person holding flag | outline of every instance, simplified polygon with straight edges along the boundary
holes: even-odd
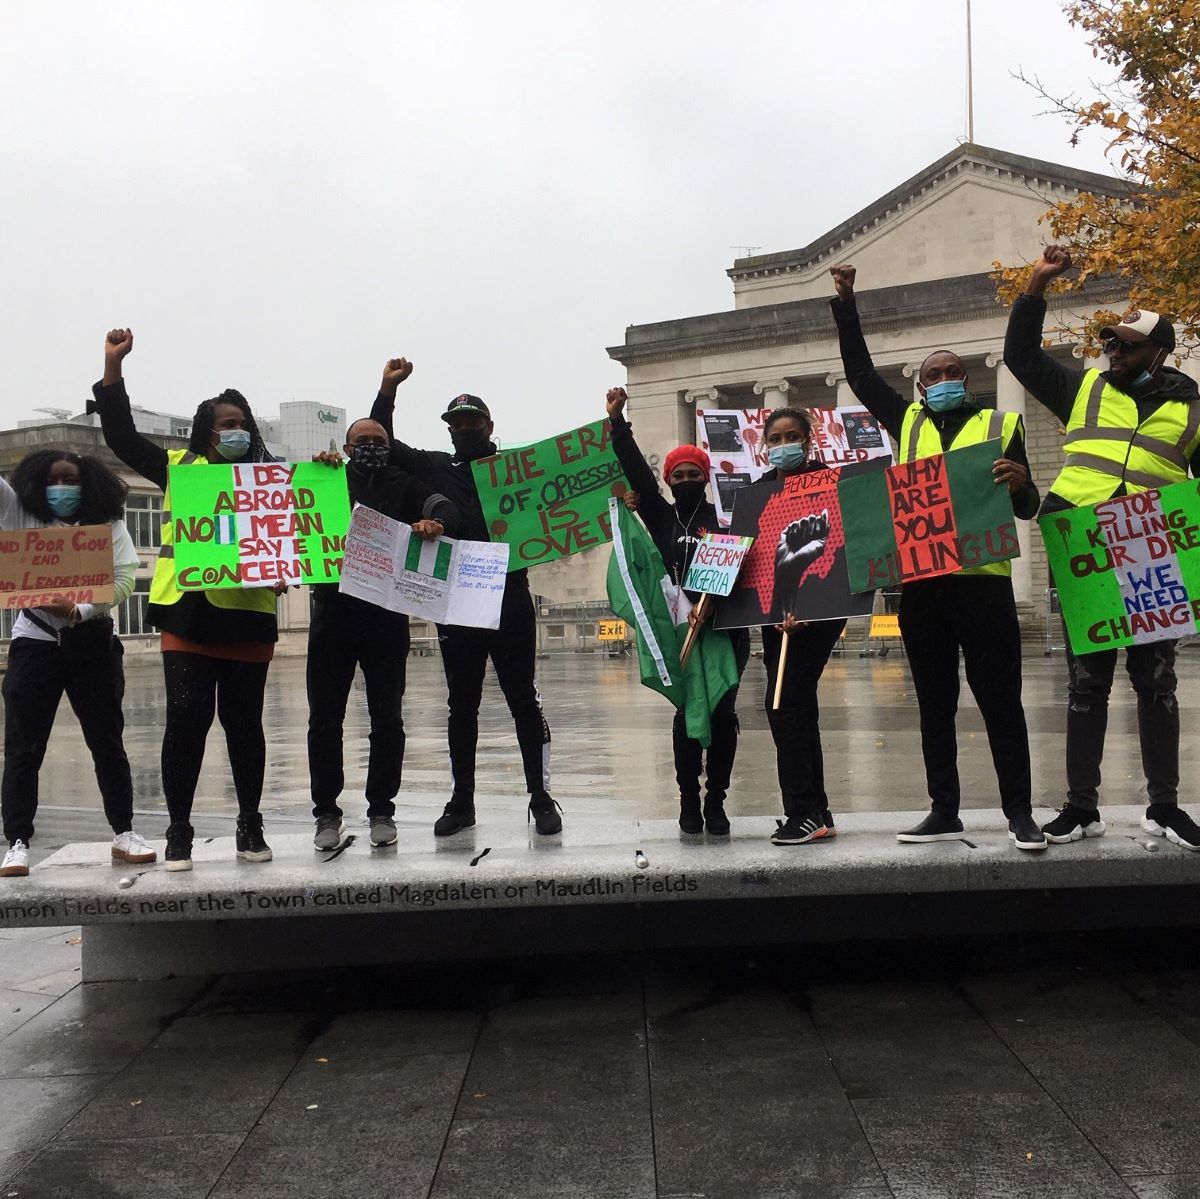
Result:
[[[697,546],[706,534],[720,532],[717,513],[706,492],[710,467],[708,455],[696,445],[679,445],[666,455],[662,474],[675,502],[666,501],[623,413],[628,399],[625,389],[617,386],[607,392],[606,407],[612,431],[612,447],[637,498],[636,509],[649,532],[674,589],[681,589]],[[672,730],[673,752],[680,807],[679,826],[684,833],[727,835],[731,827],[724,809],[737,749],[739,727],[736,713],[737,687],[749,657],[750,643],[747,629],[719,632],[709,629],[704,637],[704,657],[725,656],[712,640],[719,637],[731,650],[736,673],[733,685],[723,690],[704,720],[698,718],[695,706],[678,703]],[[686,593],[688,608],[700,598],[696,593]],[[707,766],[703,806],[701,800],[701,776]],[[668,648],[674,653],[674,640],[667,640]]]
[[[1034,265],[1024,294],[1015,299],[1004,344],[1004,363],[1019,382],[1063,424],[1065,464],[1046,495],[1041,514],[1099,502],[1200,477],[1200,390],[1194,380],[1164,363],[1176,345],[1174,328],[1167,318],[1147,310],[1134,311],[1099,334],[1109,361],[1109,370],[1071,368],[1041,348],[1046,288],[1072,266],[1067,249],[1051,244]],[[1144,830],[1190,850],[1200,850],[1200,827],[1178,804],[1180,727],[1174,641],[1159,640],[1126,648],[1126,668],[1137,699],[1138,732],[1149,803],[1141,823]],[[1058,815],[1042,828],[1049,841],[1065,843],[1102,835],[1106,827],[1099,813],[1099,790],[1110,694],[1119,651],[1112,649],[1076,656],[1065,639],[1069,675],[1066,747],[1067,798]]]
[[[956,722],[960,689],[960,649],[968,682],[985,725],[1010,836],[1019,850],[1044,851],[1047,841],[1033,818],[1029,740],[1021,697],[1021,642],[1009,561],[964,569],[952,574],[902,583],[898,620],[919,706],[922,749],[931,804],[930,814],[916,826],[897,835],[900,842],[925,843],[962,838]],[[1008,489],[1016,517],[1028,520],[1035,515],[1040,497],[1030,478],[1021,415],[978,407],[968,392],[966,366],[956,353],[936,350],[921,363],[917,380],[918,400],[902,396],[875,370],[860,323],[854,289],[856,270],[851,264],[830,267],[837,296],[830,303],[837,326],[842,363],[852,392],[897,442],[900,462],[910,462],[968,445],[999,439],[1002,451],[992,467],[995,483]]]

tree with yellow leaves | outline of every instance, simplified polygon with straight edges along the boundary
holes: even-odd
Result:
[[[1072,145],[1084,129],[1098,128],[1111,134],[1107,152],[1120,172],[1111,195],[1084,193],[1056,203],[1042,218],[1050,227],[1052,240],[1068,247],[1079,273],[1058,288],[1085,292],[1087,281],[1120,282],[1133,305],[1171,315],[1182,333],[1181,354],[1200,340],[1200,0],[1067,0],[1063,7],[1071,24],[1086,31],[1094,56],[1116,71],[1116,81],[1092,101],[1051,96],[1037,80],[1026,80],[1075,126]],[[1082,338],[1088,351],[1095,352],[1097,330],[1114,319],[1111,311],[1097,311],[1058,331],[1063,337]],[[1011,303],[1028,278],[1028,265],[1005,266],[997,262],[995,275],[1001,300]]]

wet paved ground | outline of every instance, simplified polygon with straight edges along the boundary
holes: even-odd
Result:
[[[946,942],[557,958],[427,967],[78,985],[79,930],[0,930],[0,1199],[417,1196],[436,1199],[645,1196],[738,1199],[1012,1196],[1189,1199],[1200,1196],[1200,982],[1195,931]],[[569,657],[543,663],[543,689],[555,736],[557,793],[566,810],[670,817],[675,797],[666,750],[670,706],[634,685],[629,663]],[[914,705],[900,657],[833,662],[822,689],[829,789],[836,809],[912,810],[924,802]],[[275,664],[269,698],[269,828],[296,832],[307,822],[302,661]],[[105,836],[87,754],[64,707],[44,773],[38,856],[64,841]],[[437,659],[412,660],[405,803],[432,819],[444,801],[443,697]],[[764,837],[778,808],[772,747],[760,707],[761,663],[751,662],[742,710],[743,737],[731,809],[762,818]],[[1061,790],[1063,665],[1040,657],[1027,659],[1027,697],[1039,799],[1056,807]],[[162,702],[156,662],[130,666],[128,716],[143,827],[157,836],[163,819],[156,780]],[[482,744],[485,820],[523,820],[519,767],[500,696],[489,691]],[[1140,785],[1132,697],[1121,691],[1111,721],[1106,788],[1110,802],[1136,802]],[[992,806],[996,789],[977,713],[969,705],[961,720],[965,806]],[[228,833],[230,784],[215,733],[198,803],[201,830]],[[359,784],[365,763],[361,710],[348,723],[348,777]],[[1183,662],[1183,727],[1195,728],[1199,692]],[[1194,738],[1184,738],[1184,787],[1196,776]]]
[[[539,680],[552,733],[552,789],[569,821],[572,810],[624,818],[670,818],[678,812],[670,749],[671,704],[637,683],[635,662],[588,655],[562,655],[539,663]],[[827,787],[834,811],[915,811],[927,806],[916,703],[903,658],[896,651],[883,658],[835,657],[826,670],[820,693]],[[309,822],[304,660],[291,657],[272,664],[266,709],[268,768],[263,805],[268,827],[294,833]],[[410,657],[405,712],[407,743],[403,788],[398,800],[406,820],[435,819],[450,794],[445,742],[445,688],[439,657]],[[43,771],[35,859],[70,841],[108,838],[89,758],[73,715],[63,703]],[[156,657],[137,657],[127,667],[126,748],[133,766],[139,826],[147,836],[162,837],[166,822],[159,781],[159,756],[164,718],[161,668]],[[1064,797],[1065,666],[1060,656],[1038,655],[1025,658],[1025,706],[1033,756],[1035,803],[1056,810]],[[781,810],[773,746],[763,709],[764,667],[754,658],[748,666],[738,704],[742,733],[729,803],[731,813],[760,816],[767,836]],[[481,717],[478,806],[481,821],[524,819],[524,784],[510,717],[489,671]],[[1144,801],[1133,695],[1119,670],[1106,749],[1104,798],[1111,804]],[[998,808],[998,791],[981,719],[964,683],[959,727],[963,808]],[[193,820],[200,835],[229,834],[236,809],[220,731],[213,728]],[[1200,745],[1185,732],[1197,727],[1200,714],[1200,648],[1184,652],[1180,665],[1183,802],[1195,801]],[[361,794],[367,758],[365,702],[357,679],[346,722],[347,816],[366,822]]]

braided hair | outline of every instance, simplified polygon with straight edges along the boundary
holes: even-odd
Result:
[[[774,409],[765,420],[762,431],[762,437],[764,442],[772,425],[781,419],[794,419],[803,427],[806,437],[811,437],[813,421],[809,412],[806,408],[788,406]]]
[[[228,389],[217,396],[203,401],[198,407],[192,423],[189,451],[198,456],[209,458],[212,452],[212,441],[216,405],[227,404],[239,408],[245,419],[245,427],[251,438],[249,450],[243,462],[271,462],[277,459],[268,451],[247,401],[241,393],[232,389]]]
[[[61,450],[46,449],[29,453],[13,470],[9,482],[22,508],[49,526],[60,520],[50,509],[46,494],[50,468],[57,462],[65,460],[75,465],[80,473],[81,503],[73,519],[80,524],[100,524],[122,519],[128,487],[117,475],[95,458]]]

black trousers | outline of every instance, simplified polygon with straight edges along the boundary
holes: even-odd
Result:
[[[1137,698],[1138,727],[1142,762],[1150,804],[1174,804],[1178,803],[1180,720],[1176,691],[1175,642],[1161,641],[1126,648],[1125,666]],[[1097,809],[1109,700],[1119,651],[1115,649],[1075,657],[1065,639],[1069,679],[1066,760],[1069,802],[1090,812]]]
[[[167,698],[166,727],[162,747],[161,763],[164,794],[171,823],[188,823],[203,759],[207,735],[215,713],[224,730],[240,815],[253,815],[259,811],[265,767],[265,742],[262,725],[263,700],[269,663],[230,661],[182,651],[167,651],[162,654]]]
[[[133,798],[131,771],[123,745],[123,648],[115,636],[109,654],[86,662],[70,664],[56,643],[20,636],[12,641],[2,687],[5,711],[4,764],[0,795],[4,835],[9,844],[19,839],[28,844],[32,840],[39,793],[38,778],[57,710],[64,691],[78,720],[93,761],[106,818],[117,835],[132,828]]]
[[[818,684],[826,664],[846,624],[846,620],[830,620],[810,623],[790,635],[779,708],[774,711],[773,706],[783,635],[770,626],[762,627],[763,657],[767,672],[766,711],[776,750],[777,770],[785,815],[800,820],[823,817],[829,810],[823,770],[823,756],[819,724]]]
[[[394,799],[400,788],[405,745],[402,711],[410,637],[408,616],[379,609],[363,611],[367,605],[323,604],[314,604],[309,634],[306,678],[309,712],[307,744],[314,817],[343,815],[336,801],[344,788],[343,729],[347,702],[356,668],[362,669],[370,724],[368,769],[365,790],[368,816],[395,816]]]
[[[1021,643],[1011,579],[1000,576],[950,576],[905,583],[901,589],[899,623],[919,706],[922,749],[933,810],[949,817],[957,817],[961,800],[957,760],[956,719],[959,696],[959,655],[961,651],[967,681],[985,724],[1004,813],[1009,818],[1031,811],[1031,778],[1029,743],[1021,696]]]
[[[734,685],[721,699],[711,715],[711,739],[705,763],[705,752],[699,741],[687,736],[685,712],[681,709],[676,709],[672,729],[672,738],[676,778],[682,800],[700,801],[700,774],[706,772],[706,796],[709,801],[720,803],[726,798],[737,750],[739,727],[736,711],[738,687]],[[736,629],[728,633],[733,645],[739,678],[743,673],[749,658],[750,642],[748,630]]]
[[[536,618],[529,589],[510,582],[503,596],[500,626],[498,631],[457,626],[438,626],[442,660],[448,686],[448,737],[453,789],[452,803],[469,806],[474,800],[478,714],[487,662],[489,658],[514,721],[528,791],[532,796],[549,790],[549,761],[550,731],[542,710],[535,679],[536,649]]]

